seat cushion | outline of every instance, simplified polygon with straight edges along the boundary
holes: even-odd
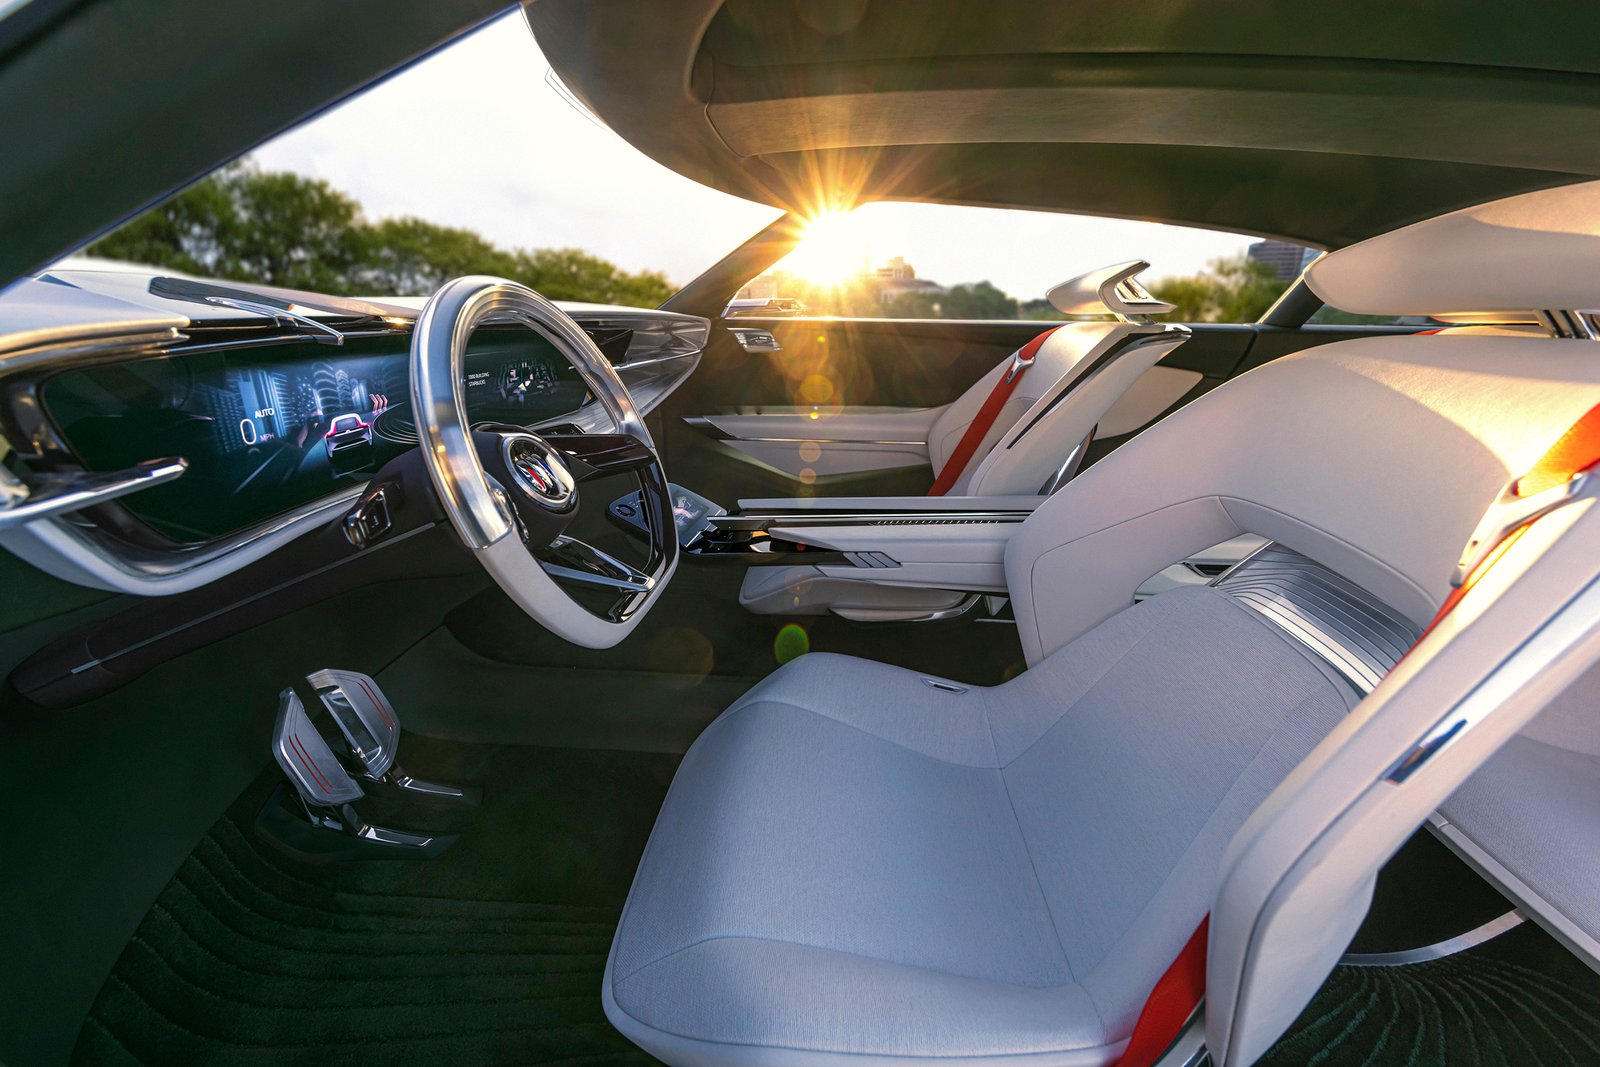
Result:
[[[1210,589],[1178,590],[1121,613],[1006,686],[949,692],[929,686],[920,674],[846,657],[810,654],[772,675],[709,727],[687,754],[659,818],[615,939],[606,979],[606,1010],[619,1029],[668,1063],[821,1062],[844,1056],[908,1060],[1023,1056],[1061,1065],[1110,1063],[1123,1047],[1145,995],[1206,912],[1222,850],[1243,819],[1349,706],[1348,688],[1258,617]]]

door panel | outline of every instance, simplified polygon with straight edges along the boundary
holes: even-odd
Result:
[[[740,498],[815,495],[916,495],[925,492],[934,480],[924,446],[862,443],[926,441],[926,425],[979,378],[1051,324],[1027,320],[990,322],[741,317],[718,322],[698,371],[651,417],[652,426],[674,480],[730,507]],[[1244,325],[1199,324],[1190,338],[1146,374],[1110,412],[1085,461],[1091,464],[1154,421],[1248,368],[1306,347],[1381,332],[1409,332],[1365,327],[1318,327],[1290,330]],[[781,348],[774,352],[746,352],[728,332],[728,326],[769,330]]]
[[[727,447],[792,479],[798,487],[837,476],[903,468],[927,468],[930,462],[927,441],[930,429],[945,407],[903,408],[854,407],[840,409],[763,407],[759,412],[709,415],[688,424]]]

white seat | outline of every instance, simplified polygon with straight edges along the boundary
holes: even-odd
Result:
[[[1044,503],[1007,544],[1005,572],[1030,670],[999,688],[947,692],[906,671],[842,657],[806,656],[754,689],[705,732],[688,753],[659,818],[617,933],[603,986],[607,1014],[623,1033],[671,1065],[882,1062],[1109,1064],[1120,1055],[1147,994],[1210,910],[1206,1038],[1223,1067],[1252,1063],[1296,1017],[1348,943],[1384,859],[1600,646],[1580,628],[1551,649],[1539,684],[1483,689],[1509,708],[1423,746],[1455,704],[1599,576],[1600,522],[1586,500],[1535,528],[1388,679],[1347,716],[1357,691],[1336,671],[1323,633],[1258,590],[1251,601],[1214,588],[1178,589],[1130,607],[1134,590],[1161,567],[1229,536],[1262,535],[1338,577],[1333,613],[1367,597],[1388,621],[1421,629],[1442,603],[1463,546],[1490,504],[1600,401],[1595,342],[1529,336],[1363,338],[1276,360],[1216,390],[1145,432]],[[1600,182],[1590,188],[1589,219],[1600,219]]]
[[[1043,492],[1070,460],[1074,468],[1083,457],[1073,451],[1086,442],[1107,412],[1141,377],[1188,338],[1188,331],[1179,326],[1150,324],[1146,316],[1171,311],[1173,306],[1154,300],[1135,280],[1149,263],[1134,261],[1094,271],[1056,286],[1047,296],[1062,314],[1106,316],[1106,320],[1070,322],[1053,330],[1038,347],[1034,363],[1023,375],[946,495],[984,496],[1025,495]],[[927,434],[928,454],[936,479],[943,475],[965,434],[1002,378],[1013,368],[1010,357],[989,372],[940,413]]]
[[[917,673],[846,657],[808,654],[763,682],[709,727],[688,754],[659,819],[616,938],[605,987],[608,1013],[618,1028],[654,1055],[674,1064],[748,1063],[800,1051],[808,1063],[864,1054],[895,1062],[1022,1055],[1040,1063],[1100,1065],[1115,1059],[1151,986],[1207,910],[1218,861],[1235,827],[1346,710],[1352,691],[1259,616],[1211,589],[1191,589],[1156,598],[1115,618],[1005,686],[954,693],[930,687]]]

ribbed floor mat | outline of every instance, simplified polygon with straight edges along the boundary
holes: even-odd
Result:
[[[1531,922],[1463,953],[1435,961],[1398,967],[1338,967],[1286,1036],[1258,1063],[1266,1067],[1446,1067],[1512,1067],[1600,1064],[1600,978]]]
[[[73,1062],[80,1064],[647,1063],[652,1061],[609,1027],[600,1005],[601,976],[619,909],[677,759],[650,754],[448,745],[409,737],[403,751],[410,772],[486,786],[485,807],[465,811],[415,805],[381,814],[395,826],[463,834],[457,846],[434,862],[307,864],[290,859],[253,836],[253,819],[272,782],[263,778],[204,838],[148,913],[105,984],[80,1035]]]

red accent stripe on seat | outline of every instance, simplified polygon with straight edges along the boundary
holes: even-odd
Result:
[[[1046,339],[1061,327],[1056,327],[1037,336],[1028,342],[1015,357],[1027,362],[1011,376],[1002,375],[947,460],[927,495],[934,496],[947,495],[962,475],[1008,400]]]
[[[1128,1045],[1115,1067],[1151,1067],[1174,1041],[1202,999],[1205,989],[1209,914],[1202,921],[1168,969],[1157,982],[1138,1017]]]

